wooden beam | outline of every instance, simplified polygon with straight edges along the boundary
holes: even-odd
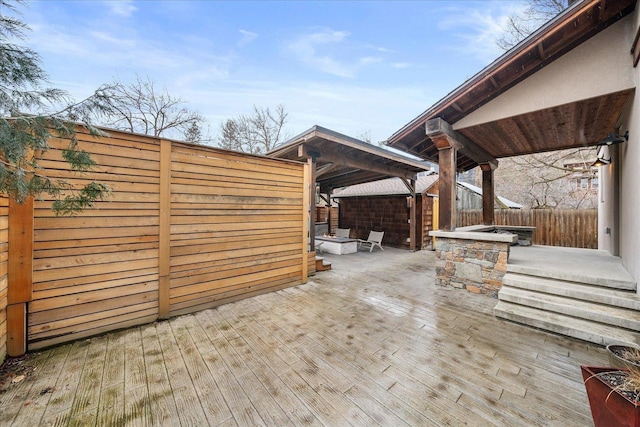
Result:
[[[489,77],[488,77],[490,82],[493,86],[494,88],[499,90],[500,88],[500,87],[495,79],[493,75],[489,75]]]
[[[478,163],[478,164],[489,163],[494,164],[497,168],[498,162],[492,155],[465,136],[459,132],[455,131],[449,123],[440,118],[436,118],[427,121],[425,124],[426,135],[432,140],[438,149],[450,147],[456,148],[460,153]]]
[[[316,178],[319,178],[325,174],[329,173],[339,167],[340,165],[332,163],[329,163],[317,168],[316,171]]]
[[[491,164],[487,163],[488,164],[481,164],[480,167],[482,171],[482,200],[483,222],[484,225],[494,225],[495,222],[494,217],[495,201],[494,174],[493,172],[495,168]]]
[[[544,60],[546,57],[545,51],[544,50],[543,41],[541,41],[537,44],[537,48],[540,59]]]
[[[171,211],[171,141],[162,139],[160,142],[160,159],[159,206],[159,286],[158,293],[159,303],[158,317],[162,319],[168,319],[170,316],[170,233]]]
[[[330,152],[324,151],[318,152],[313,147],[309,147],[303,144],[299,148],[298,156],[305,158],[313,156],[320,159],[324,162],[333,163],[352,168],[364,170],[401,178],[411,179],[416,173],[392,166],[375,164],[374,163],[352,158],[339,153]]]

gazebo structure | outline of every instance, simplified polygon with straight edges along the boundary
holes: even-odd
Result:
[[[416,178],[418,173],[429,169],[428,163],[356,139],[319,126],[314,126],[268,153],[268,157],[307,161],[311,166],[311,183],[319,187],[319,193],[329,201],[333,189],[393,177],[400,178],[409,191],[413,201],[410,213],[411,218],[410,247],[414,251],[417,245],[416,232]],[[310,209],[315,206],[315,191],[310,191],[311,198],[309,202]],[[310,247],[314,248],[314,235],[310,232]],[[310,215],[311,221],[315,215]]]

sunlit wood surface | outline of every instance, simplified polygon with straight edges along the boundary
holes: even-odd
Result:
[[[366,426],[498,425],[503,426],[592,426],[588,403],[579,371],[580,364],[605,365],[607,356],[601,348],[495,319],[491,313],[496,300],[458,290],[436,288],[433,284],[433,253],[425,252],[412,253],[388,248],[384,251],[332,257],[333,270],[317,274],[308,284],[283,290],[166,321],[83,340],[38,353],[23,363],[36,368],[21,381],[3,385],[0,394],[0,426],[73,425],[166,425],[283,426],[287,425]]]

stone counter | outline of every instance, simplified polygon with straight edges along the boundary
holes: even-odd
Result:
[[[511,244],[518,241],[517,234],[495,233],[483,232],[471,227],[464,227],[451,232],[443,231],[431,231],[428,235],[437,237],[435,267],[436,273],[435,284],[443,286],[450,286],[467,290],[471,292],[484,294],[495,297],[502,285],[502,281],[507,269],[507,263]]]

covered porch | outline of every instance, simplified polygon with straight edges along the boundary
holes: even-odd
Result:
[[[411,252],[390,248],[383,251],[330,257],[335,269],[314,276],[308,283],[195,313],[71,343],[27,356],[15,365],[14,377],[3,371],[0,378],[0,424],[7,426],[51,425],[363,425],[584,426],[592,423],[579,365],[605,365],[607,352],[598,346],[497,320],[491,313],[495,300],[434,285],[432,280],[434,253],[426,251]]]
[[[630,207],[638,203],[624,203],[624,185],[634,189],[629,194],[636,194],[637,182],[632,179],[623,180],[625,157],[638,141],[635,113],[638,57],[640,42],[639,16],[635,0],[610,1],[587,0],[574,3],[564,11],[392,135],[387,144],[440,164],[441,177],[440,196],[440,230],[429,233],[438,238],[435,282],[499,297],[496,315],[530,325],[592,341],[601,345],[620,342],[637,343],[640,325],[633,321],[640,313],[637,289],[637,267],[629,247],[637,248],[637,227]],[[456,223],[455,186],[456,174],[479,166],[482,172],[483,204],[483,225],[494,225],[494,174],[501,158],[573,148],[587,148],[606,154],[606,165],[600,167],[599,228],[599,248],[618,257],[619,267],[633,273],[629,281],[612,286],[605,276],[570,275],[571,267],[563,263],[560,267],[566,278],[534,276],[537,283],[535,295],[512,287],[513,276],[512,239],[458,228]],[[579,329],[596,328],[599,333],[574,332],[565,325],[578,317],[582,323]],[[578,256],[577,267],[588,270],[589,256]],[[576,287],[582,290],[559,300],[562,293]],[[627,170],[637,170],[637,163],[627,160]],[[591,316],[599,321],[587,324],[581,321]],[[584,314],[575,316],[574,306],[580,306]],[[624,231],[621,226],[625,217],[629,228]],[[598,292],[587,292],[590,286],[598,287]],[[549,322],[538,321],[544,315]]]

